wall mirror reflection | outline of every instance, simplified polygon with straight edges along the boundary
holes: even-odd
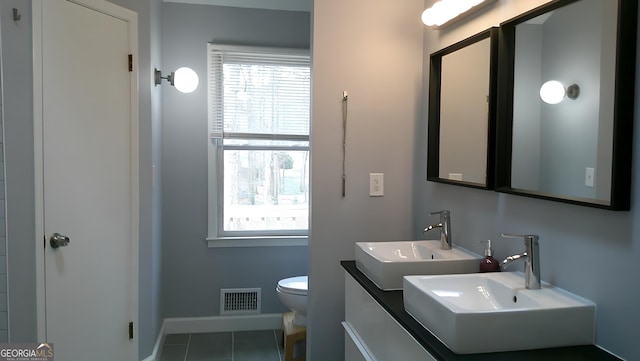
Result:
[[[492,28],[434,53],[430,57],[429,111],[428,122],[428,147],[427,180],[432,181],[493,190],[494,180],[495,119],[496,117],[498,28]]]
[[[559,0],[540,7],[502,24],[501,31],[500,117],[498,127],[498,174],[496,187],[498,191],[603,208],[622,210],[629,209],[631,172],[631,152],[634,92],[637,2],[632,0]]]

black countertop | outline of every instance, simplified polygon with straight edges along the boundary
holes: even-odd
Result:
[[[557,360],[568,361],[620,361],[620,359],[593,345],[565,347],[533,350],[474,354],[457,354],[453,352],[420,324],[404,310],[403,295],[402,291],[382,291],[361,272],[356,268],[355,261],[341,261],[341,265],[391,316],[415,338],[432,356],[441,361],[481,361],[553,361]]]

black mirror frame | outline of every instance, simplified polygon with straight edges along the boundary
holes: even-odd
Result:
[[[497,128],[496,191],[506,193],[584,206],[622,211],[630,210],[632,153],[635,92],[636,50],[638,6],[637,0],[618,0],[618,11],[616,55],[613,141],[610,202],[606,204],[595,201],[585,200],[533,191],[511,188],[512,160],[512,136],[513,116],[515,29],[517,25],[540,15],[581,0],[555,0],[500,24],[500,62],[501,68],[499,76],[499,110]]]
[[[441,183],[490,190],[494,189],[495,179],[496,121],[497,116],[498,90],[498,28],[493,27],[431,54],[430,59],[429,85],[428,130],[427,180]],[[488,118],[486,179],[484,184],[453,180],[441,178],[439,174],[440,148],[440,117],[442,57],[487,38],[491,38],[490,49],[489,107]]]

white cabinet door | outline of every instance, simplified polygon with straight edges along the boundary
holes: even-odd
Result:
[[[347,322],[342,322],[343,326],[345,330],[345,361],[378,361],[369,354],[369,350],[362,342],[358,337],[359,336],[355,333]]]
[[[387,314],[382,308],[352,277],[348,275],[345,279],[345,318],[353,330],[359,337],[369,350],[369,354],[379,361],[386,361],[386,356],[385,342],[386,336],[386,320]]]
[[[423,348],[416,340],[389,315],[388,314],[386,331],[387,335],[387,360],[410,360],[433,361],[437,360]]]
[[[347,273],[345,277],[345,321],[343,325],[345,329],[345,361],[435,361],[437,360],[428,352],[389,314],[369,294],[356,280]]]

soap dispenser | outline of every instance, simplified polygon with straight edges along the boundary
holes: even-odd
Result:
[[[501,270],[500,263],[492,256],[491,241],[487,240],[485,243],[486,246],[485,251],[485,257],[480,261],[479,272],[483,273],[486,272],[500,272]]]

